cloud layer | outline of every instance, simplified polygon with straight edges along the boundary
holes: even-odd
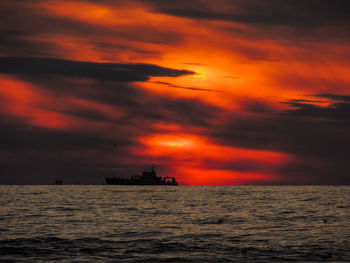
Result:
[[[102,183],[107,176],[129,176],[141,172],[152,163],[158,163],[161,176],[176,176],[180,184],[350,184],[348,158],[350,126],[350,78],[349,5],[348,1],[298,0],[209,1],[205,0],[185,1],[133,0],[128,1],[44,0],[26,1],[7,1],[0,4],[0,120],[2,141],[0,151],[0,182],[13,184],[50,183],[61,177],[66,183]]]
[[[194,72],[183,70],[170,69],[148,64],[129,64],[107,63],[101,63],[85,62],[45,58],[33,58],[11,57],[0,57],[0,72],[8,74],[34,74],[38,75],[47,74],[61,75],[71,77],[89,78],[106,81],[128,82],[143,81],[148,80],[150,76],[161,76],[176,77],[184,75],[194,74]]]

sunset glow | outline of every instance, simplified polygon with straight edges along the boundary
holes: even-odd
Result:
[[[67,178],[77,172],[75,162],[91,183],[101,182],[106,174],[135,174],[156,162],[162,175],[176,176],[181,184],[192,185],[221,184],[270,184],[341,183],[350,182],[343,176],[349,172],[346,157],[349,149],[350,47],[347,34],[350,21],[330,3],[332,14],[326,15],[328,8],[322,5],[311,9],[299,1],[291,2],[285,10],[275,1],[245,3],[240,0],[178,2],[160,1],[104,1],[37,0],[33,1],[8,1],[2,4],[2,47],[0,53],[0,111],[4,135],[10,136],[4,153],[17,155],[19,160],[24,160],[16,145],[19,140],[29,152],[42,151],[41,155],[51,158],[51,153],[69,149],[66,155]],[[3,182],[15,182],[24,176],[8,163],[2,162],[16,179],[4,175]],[[57,167],[63,166],[62,159],[45,160]],[[29,173],[36,174],[38,169],[25,160]],[[39,178],[45,180],[46,169],[41,169]],[[36,148],[38,138],[43,139],[42,146]],[[70,159],[70,152],[79,153]],[[50,141],[58,142],[48,147]],[[23,181],[31,182],[30,176]]]

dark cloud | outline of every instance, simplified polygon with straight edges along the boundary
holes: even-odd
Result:
[[[350,103],[346,102],[339,102],[333,103],[328,106],[320,106],[313,104],[302,102],[289,101],[285,103],[292,107],[292,109],[284,111],[282,114],[303,117],[309,117],[316,118],[314,117],[322,118],[326,118],[332,120],[340,120],[350,122]],[[326,98],[330,98],[338,100],[348,100],[350,96],[341,96],[337,95],[327,94]],[[325,96],[321,96],[319,97],[325,98]]]
[[[320,94],[314,95],[312,96],[317,97],[327,99],[338,101],[346,102],[350,102],[350,95],[342,95],[327,93],[322,93]]]
[[[0,28],[4,30],[22,32],[29,35],[46,37],[51,36],[56,37],[58,33],[67,36],[77,37],[78,36],[90,39],[92,35],[94,38],[108,36],[114,36],[114,38],[124,39],[133,41],[154,43],[157,44],[172,44],[180,41],[180,36],[175,32],[159,28],[150,27],[146,25],[126,25],[126,24],[115,26],[94,24],[65,16],[57,16],[39,8],[33,8],[26,5],[15,3],[10,3],[6,5],[3,5],[0,11]]]
[[[311,117],[309,106],[294,104],[290,111],[304,110],[304,114],[286,112],[278,113],[263,103],[246,99],[246,108],[255,114],[246,116],[233,115],[228,119],[221,117],[226,115],[219,109],[191,99],[176,99],[160,97],[147,93],[129,83],[97,82],[76,84],[74,79],[57,77],[56,87],[50,79],[45,81],[36,79],[32,82],[59,96],[60,93],[71,94],[121,109],[124,115],[119,118],[96,116],[96,112],[78,108],[64,111],[65,114],[73,115],[79,112],[79,117],[109,123],[109,128],[113,130],[114,138],[104,135],[105,128],[94,132],[76,131],[55,131],[25,124],[21,120],[11,117],[1,116],[1,138],[4,138],[0,153],[2,157],[2,173],[0,177],[1,183],[50,183],[59,177],[68,183],[102,183],[105,176],[135,174],[145,169],[150,161],[147,157],[137,156],[134,151],[138,136],[162,132],[153,127],[154,123],[171,123],[194,129],[200,127],[201,136],[207,136],[213,141],[221,145],[261,150],[275,151],[289,154],[293,158],[277,168],[250,162],[223,162],[207,160],[207,166],[216,169],[225,169],[237,171],[257,171],[281,175],[276,184],[350,184],[347,176],[350,172],[347,159],[350,147],[350,127],[340,116]],[[324,97],[340,98],[333,94],[320,94]],[[336,101],[332,107],[338,107],[342,101]],[[165,157],[159,160],[167,162]],[[345,95],[341,100],[348,100]],[[344,124],[337,125],[338,121]],[[90,91],[85,94],[86,89]]]
[[[0,30],[0,39],[1,37],[0,46],[0,56],[7,56],[13,54],[19,55],[23,54],[30,54],[33,56],[52,56],[56,50],[56,45],[44,41],[34,40],[32,39],[33,35],[23,31],[15,30]]]
[[[51,183],[58,178],[62,178],[66,183],[102,183],[105,177],[114,175],[127,176],[138,173],[148,167],[151,162],[161,162],[163,158],[155,160],[138,155],[135,149],[140,147],[138,138],[143,136],[163,132],[153,125],[159,123],[167,123],[176,124],[189,129],[210,127],[220,110],[216,107],[205,104],[193,99],[179,99],[156,96],[136,87],[131,83],[109,82],[93,80],[80,82],[76,79],[62,76],[48,76],[44,78],[34,78],[30,75],[24,79],[34,86],[38,86],[48,96],[54,97],[60,101],[60,105],[36,105],[41,109],[63,114],[68,117],[77,117],[78,120],[91,123],[89,127],[67,128],[63,130],[52,129],[31,124],[27,118],[11,115],[0,114],[0,135],[2,139],[0,151],[0,165],[2,169],[0,176],[0,183],[30,184],[35,183]],[[112,108],[121,114],[107,114],[83,104],[71,104],[71,100],[65,101],[66,97],[89,101]]]
[[[35,28],[28,31],[14,30],[0,30],[0,56],[25,56],[29,55],[39,57],[50,57],[54,58],[58,55],[55,53],[63,50],[60,42],[54,42],[42,36],[49,33],[42,32],[38,32]],[[143,47],[138,48],[128,45],[123,45],[100,40],[87,40],[80,42],[83,44],[89,43],[94,50],[103,54],[103,58],[107,60],[111,60],[115,59],[115,55],[127,51],[131,52],[132,56],[141,55],[144,57],[153,57],[158,54],[156,51],[147,50],[142,48]],[[114,32],[103,32],[103,30],[99,30],[88,32],[86,32],[77,28],[77,32],[69,32],[67,33],[76,36],[80,34],[85,34],[88,36],[93,34],[99,36],[105,34],[121,35]],[[66,27],[71,29],[75,27],[71,25]],[[48,30],[48,32],[53,32],[55,29],[53,26],[52,31]],[[90,29],[95,26],[91,26]]]
[[[153,27],[146,25],[121,24],[117,26],[96,24],[83,21],[66,16],[57,16],[46,10],[41,9],[39,4],[36,8],[32,8],[33,1],[14,1],[12,2],[2,3],[0,10],[0,56],[36,56],[45,57],[62,58],[62,54],[68,55],[73,53],[82,46],[86,50],[95,52],[99,59],[110,61],[125,60],[126,57],[135,61],[149,57],[159,55],[159,50],[154,48],[153,45],[171,45],[183,41],[180,33],[157,27]],[[152,45],[144,45],[140,46],[140,43],[149,43]]]
[[[275,0],[254,0],[249,2],[240,0],[226,1],[219,1],[214,4],[209,1],[190,1],[193,3],[188,3],[188,1],[176,1],[176,3],[165,1],[150,0],[145,2],[152,4],[157,11],[173,15],[197,19],[215,20],[219,20],[237,22],[249,24],[264,25],[278,25],[296,27],[315,27],[333,25],[343,25],[348,27],[350,23],[350,19],[348,13],[350,9],[350,3],[346,0],[336,0],[332,1],[324,0],[287,0],[283,1]]]
[[[31,74],[40,75],[47,74],[62,75],[71,77],[88,78],[100,80],[123,82],[144,81],[148,80],[150,76],[161,76],[176,77],[184,75],[194,74],[194,72],[183,70],[178,70],[161,67],[149,64],[129,64],[107,63],[102,63],[84,62],[58,59],[44,58],[33,58],[11,57],[0,57],[0,72],[8,74]]]
[[[144,130],[155,121],[175,123],[187,126],[195,125],[204,126],[210,125],[215,116],[221,112],[219,108],[214,106],[203,103],[195,99],[176,98],[153,95],[146,91],[137,87],[132,83],[124,82],[109,82],[94,80],[83,82],[73,78],[67,78],[63,76],[49,76],[37,78],[30,75],[24,77],[24,80],[31,83],[35,86],[41,87],[47,93],[61,101],[61,106],[58,110],[56,105],[50,106],[46,105],[45,109],[52,111],[58,111],[62,113],[94,120],[106,121],[138,127],[139,125]],[[73,107],[63,101],[66,96],[70,96],[98,103],[111,107],[121,112],[121,116],[107,115],[94,109],[90,109],[85,106],[76,105]]]
[[[0,122],[1,128],[0,135],[2,139],[0,151],[0,165],[2,169],[0,176],[0,183],[23,184],[43,184],[52,183],[55,179],[60,178],[66,183],[102,183],[105,177],[114,175],[127,176],[137,173],[148,167],[149,163],[160,160],[150,159],[146,156],[138,155],[134,148],[139,148],[138,138],[150,134],[162,132],[153,125],[158,122],[173,123],[192,128],[197,126],[206,127],[214,117],[214,113],[209,112],[213,109],[194,100],[175,100],[147,97],[140,99],[140,104],[125,105],[122,109],[125,114],[122,118],[96,118],[96,113],[87,111],[79,115],[80,119],[92,120],[104,125],[91,128],[87,130],[83,127],[76,129],[55,130],[30,124],[20,117],[0,115]],[[65,110],[65,114],[74,115],[75,110],[72,112]]]
[[[14,184],[50,184],[59,178],[63,179],[65,183],[75,183],[79,182],[88,183],[102,183],[105,175],[114,171],[118,168],[118,164],[115,160],[124,156],[124,162],[130,155],[129,149],[132,144],[131,137],[124,136],[122,139],[113,139],[104,137],[102,134],[92,134],[83,132],[57,131],[29,125],[24,123],[20,120],[13,117],[9,119],[2,115],[0,115],[1,128],[0,133],[2,140],[0,151],[0,164],[2,171],[0,175],[0,182]],[[117,143],[117,147],[113,145]]]
[[[304,99],[292,99],[290,100],[289,101],[289,102],[296,103],[323,103],[326,101],[322,100],[318,100]]]
[[[164,85],[172,88],[180,89],[184,89],[197,91],[214,92],[221,92],[221,91],[213,89],[209,89],[193,87],[189,87],[176,85],[166,82],[160,81],[154,81],[153,83]]]
[[[324,118],[305,118],[305,116],[273,114],[269,113],[256,116],[246,116],[244,117],[231,115],[231,118],[209,130],[207,135],[219,144],[251,149],[273,151],[289,154],[290,158],[286,163],[281,163],[274,172],[279,174],[279,179],[274,183],[279,184],[350,184],[349,176],[350,168],[348,165],[348,160],[350,145],[350,127],[349,122],[345,123]],[[262,167],[260,171],[264,171]]]
[[[242,103],[243,106],[246,111],[260,114],[263,113],[271,113],[275,112],[275,110],[265,102],[256,100],[248,99]]]
[[[219,144],[236,147],[279,152],[288,154],[290,159],[278,166],[277,170],[269,169],[263,166],[257,167],[258,171],[265,171],[269,174],[279,174],[279,179],[273,183],[280,184],[350,184],[348,158],[350,151],[350,104],[348,95],[326,94],[318,94],[311,97],[329,99],[333,101],[329,106],[322,107],[314,104],[325,101],[311,100],[292,100],[288,102],[292,109],[280,112],[259,101],[246,99],[243,104],[244,108],[253,114],[242,116],[234,113],[229,118],[206,130],[206,135]],[[249,164],[236,167],[249,170],[249,165],[254,170],[256,165]],[[222,167],[230,167],[229,163],[221,163]],[[232,162],[232,168],[236,163]]]

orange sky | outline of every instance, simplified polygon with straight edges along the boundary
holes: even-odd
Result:
[[[272,0],[254,1],[248,4],[241,0],[219,1],[214,5],[212,1],[177,2],[157,1],[79,1],[37,0],[2,3],[2,16],[1,31],[4,39],[0,53],[0,100],[4,134],[12,138],[0,153],[6,172],[0,180],[5,183],[46,183],[59,175],[48,176],[51,166],[66,167],[66,178],[67,182],[100,183],[106,176],[141,172],[152,163],[157,163],[160,175],[177,177],[180,184],[198,185],[215,184],[298,184],[350,183],[344,176],[349,169],[344,158],[348,152],[349,140],[349,120],[350,48],[348,34],[349,20],[337,6],[322,0],[317,6],[307,8],[300,2],[286,1],[285,5]],[[9,161],[14,154],[28,171],[27,177]],[[25,149],[19,150],[18,143],[23,143]],[[27,57],[38,59],[23,62]],[[25,159],[32,154],[33,161]],[[119,72],[117,77],[112,74],[115,70]],[[46,145],[55,140],[51,148]]]

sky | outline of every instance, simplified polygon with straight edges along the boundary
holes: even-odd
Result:
[[[160,176],[175,176],[180,185],[301,185],[350,184],[350,15],[350,2],[346,0],[194,0],[190,1],[142,0],[89,0],[18,0],[0,2],[0,184],[49,184],[60,178],[66,183],[101,184],[106,176],[128,177],[156,165]]]

